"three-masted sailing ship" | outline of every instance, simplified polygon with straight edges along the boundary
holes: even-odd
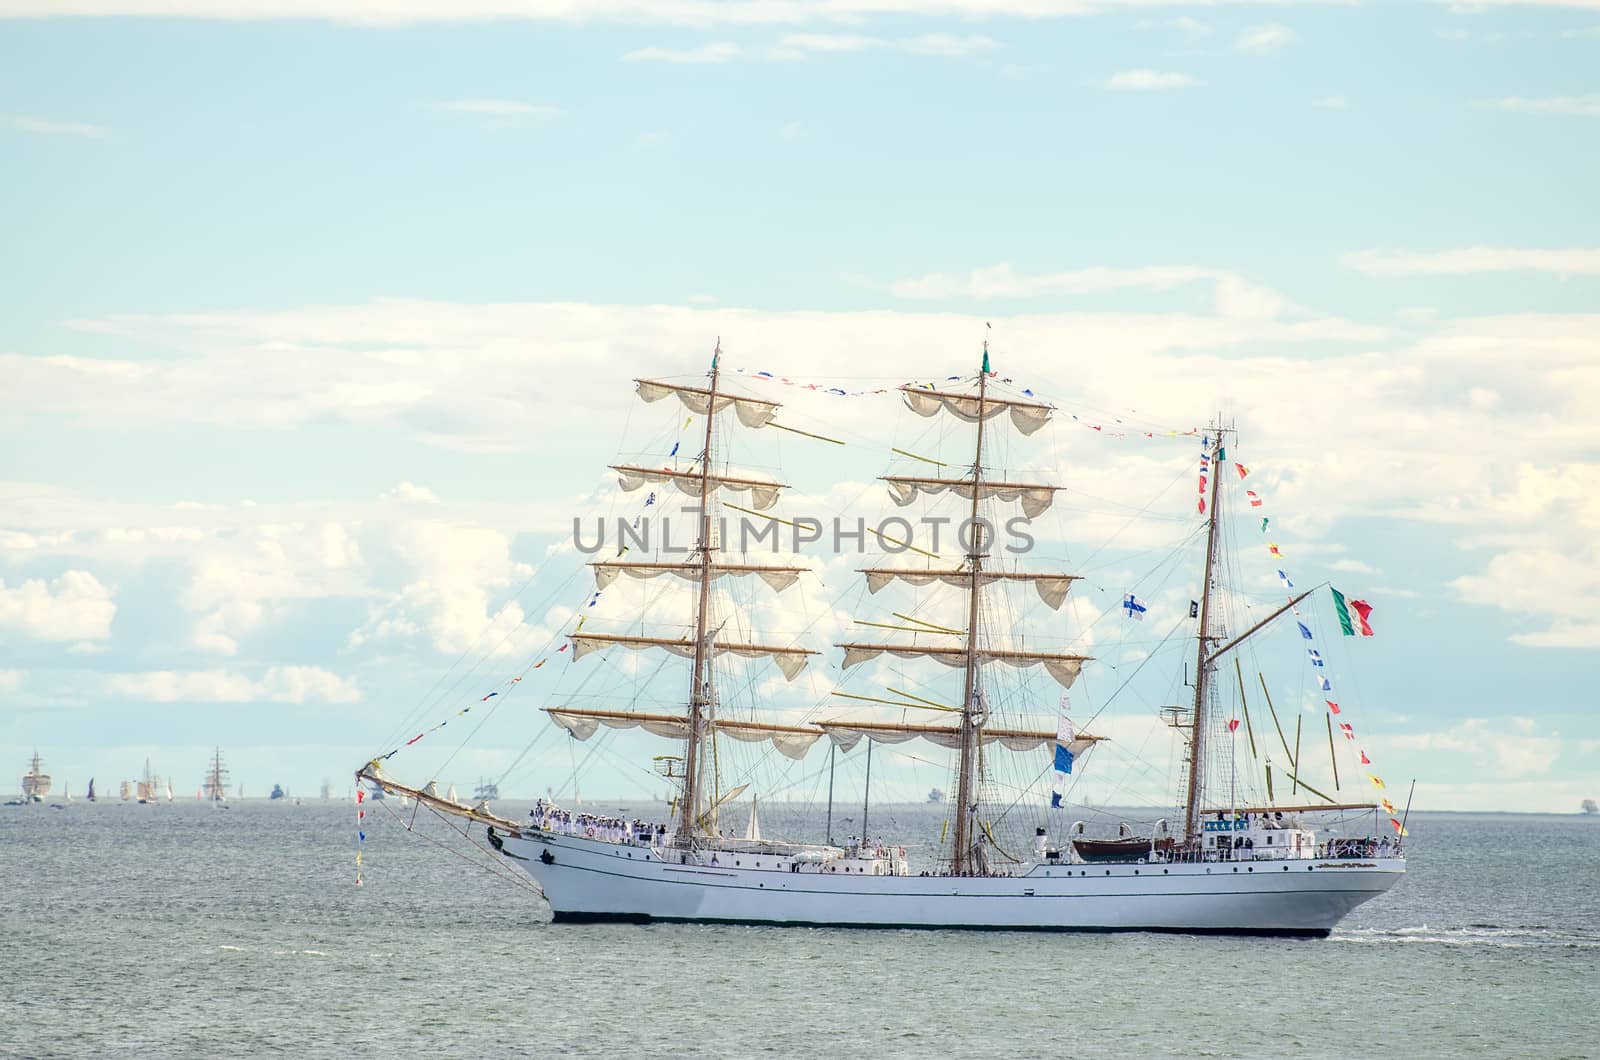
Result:
[[[784,484],[732,471],[716,450],[718,418],[731,411],[740,425],[756,431],[773,423],[779,404],[730,391],[715,355],[704,387],[641,379],[637,391],[647,403],[674,397],[703,423],[702,450],[685,469],[613,464],[623,491],[669,487],[698,499],[696,540],[683,560],[607,559],[591,564],[601,590],[620,579],[680,578],[693,588],[691,611],[679,635],[577,631],[569,638],[574,660],[601,650],[663,650],[689,664],[681,710],[554,706],[544,708],[552,722],[580,741],[605,728],[637,728],[681,745],[681,754],[657,756],[656,769],[676,790],[670,826],[592,818],[540,800],[529,820],[503,819],[482,801],[473,808],[391,779],[376,758],[357,772],[358,782],[417,798],[424,805],[485,824],[494,849],[537,881],[557,921],[689,921],[848,926],[1187,931],[1323,935],[1351,909],[1393,887],[1405,871],[1399,845],[1348,843],[1337,848],[1296,816],[1318,810],[1365,811],[1371,804],[1243,805],[1206,785],[1209,743],[1227,731],[1214,678],[1227,655],[1299,599],[1231,639],[1215,613],[1221,474],[1211,478],[1191,705],[1169,709],[1168,722],[1186,736],[1179,827],[1142,836],[1035,835],[1031,859],[1019,858],[996,834],[1001,803],[1016,802],[1015,789],[996,782],[1000,754],[1053,755],[1057,769],[1091,752],[1099,738],[1075,729],[1064,710],[1041,725],[1033,686],[1011,695],[1006,675],[1042,672],[1065,691],[1091,661],[1068,640],[1031,637],[991,596],[1029,589],[1052,612],[1060,609],[1078,575],[1016,569],[999,552],[990,506],[1016,504],[1029,519],[1050,508],[1059,487],[1006,475],[989,460],[990,432],[1010,427],[1026,437],[1048,422],[1055,409],[1035,399],[995,391],[985,351],[983,369],[970,381],[899,388],[906,406],[921,417],[947,416],[973,429],[971,469],[963,477],[884,476],[892,502],[901,506],[951,493],[963,503],[966,525],[959,562],[934,558],[922,567],[875,565],[861,570],[873,595],[895,582],[949,587],[961,594],[961,618],[937,622],[897,611],[898,623],[863,623],[900,631],[900,639],[841,640],[843,671],[882,656],[936,663],[961,674],[959,698],[953,705],[904,694],[895,706],[924,706],[937,720],[909,721],[814,712],[801,724],[784,724],[727,708],[716,663],[728,656],[771,660],[791,682],[818,653],[802,644],[744,634],[749,616],[728,614],[711,593],[714,581],[755,577],[781,593],[810,568],[734,561],[724,546],[719,495],[734,492],[755,516],[773,507]],[[900,844],[860,834],[846,844],[789,842],[762,837],[752,801],[746,832],[737,838],[720,827],[719,811],[746,789],[724,784],[717,748],[727,741],[762,745],[799,760],[823,738],[839,748],[922,739],[952,752],[952,792],[938,860],[917,867]]]
[[[204,800],[216,803],[226,802],[229,774],[221,759],[220,748],[215,748],[213,757],[203,781],[201,793]]]
[[[21,791],[25,802],[41,803],[51,790],[52,778],[43,771],[42,760],[36,750],[31,757],[28,770],[21,779]]]

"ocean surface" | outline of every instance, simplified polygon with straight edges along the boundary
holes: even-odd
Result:
[[[705,1056],[1026,1057],[1099,1056],[1600,1057],[1600,819],[1550,816],[1412,814],[1408,879],[1353,914],[1327,941],[1142,934],[1062,934],[550,924],[544,903],[516,879],[484,868],[481,828],[462,838],[421,814],[412,832],[392,797],[368,815],[361,888],[356,886],[354,806],[345,802],[238,802],[223,810],[191,802],[146,806],[117,802],[0,808],[0,1055],[34,1057],[396,1057]],[[937,807],[873,807],[873,834],[937,836]],[[784,808],[762,806],[767,833],[784,830]],[[527,806],[509,801],[496,808],[519,817]],[[631,811],[659,818],[662,806]]]

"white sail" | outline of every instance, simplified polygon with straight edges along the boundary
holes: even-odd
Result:
[[[735,493],[749,492],[751,507],[763,512],[775,505],[785,484],[764,480],[727,475],[709,474],[703,476],[697,472],[645,468],[633,465],[611,465],[611,469],[618,472],[620,488],[626,492],[636,491],[646,486],[671,485],[685,495],[698,496],[702,487],[702,478],[713,487]]]
[[[684,716],[615,711],[545,708],[552,721],[579,740],[588,740],[602,725],[616,729],[639,728],[666,739],[683,740],[689,736],[688,718]],[[774,748],[787,757],[798,760],[823,736],[821,728],[719,719],[710,723],[718,733],[746,742],[770,742]]]
[[[929,417],[945,412],[970,423],[979,420],[980,400],[978,396],[910,387],[901,387],[906,405],[920,416]],[[1031,435],[1046,423],[1054,410],[1050,405],[990,397],[986,395],[981,402],[983,420],[989,420],[1008,413],[1013,424],[1023,435]]]
[[[875,595],[896,579],[914,586],[928,585],[936,582],[958,588],[969,588],[972,574],[957,568],[924,569],[908,568],[869,568],[858,571],[866,575],[869,592]],[[1059,610],[1067,596],[1072,584],[1079,576],[1054,573],[1006,572],[987,570],[979,574],[980,586],[1005,581],[1032,581],[1042,601],[1053,610]]]
[[[609,647],[620,647],[630,650],[641,650],[658,647],[684,658],[693,658],[695,653],[694,642],[687,638],[670,638],[584,633],[572,636],[574,660],[593,651]],[[794,680],[816,652],[798,648],[718,641],[712,645],[713,655],[731,654],[747,658],[770,657],[788,680]]]
[[[949,492],[971,501],[976,488],[979,500],[996,499],[1008,502],[1020,501],[1023,512],[1028,518],[1036,518],[1051,507],[1058,487],[1041,484],[1015,483],[1000,481],[982,481],[975,484],[972,480],[927,478],[904,476],[884,476],[882,480],[888,484],[892,500],[898,505],[904,507],[914,502],[919,495],[933,496]]]
[[[611,560],[592,563],[597,588],[604,589],[622,575],[641,580],[670,575],[692,582],[699,582],[702,573],[701,564],[690,562],[677,563]],[[711,577],[713,581],[729,576],[757,576],[775,591],[783,591],[794,585],[809,568],[753,565],[749,564],[711,564]]]
[[[747,841],[754,842],[762,840],[758,811],[758,803],[756,797],[752,795],[750,812],[743,838]]]
[[[979,648],[977,654],[979,661],[1001,663],[1019,668],[1040,665],[1064,688],[1071,689],[1088,657],[1063,653]],[[961,647],[858,643],[849,642],[836,645],[846,649],[842,667],[848,669],[884,654],[902,658],[927,657],[953,669],[966,666],[968,654],[966,649]]]
[[[675,395],[687,409],[701,415],[706,414],[712,403],[712,393],[707,389],[641,379],[636,381],[638,394],[645,402],[654,402]],[[720,412],[732,405],[741,423],[748,427],[761,428],[770,423],[780,405],[774,402],[721,393],[715,396],[715,410]]]
[[[882,744],[897,744],[921,737],[939,746],[953,749],[960,746],[961,734],[955,727],[948,727],[849,720],[826,720],[815,722],[842,751],[849,751],[863,738]],[[1009,750],[1021,752],[1036,751],[1053,745],[1057,741],[1055,732],[984,727],[978,737],[984,745],[997,743]],[[1067,745],[1074,755],[1083,754],[1103,738],[1080,734]]]

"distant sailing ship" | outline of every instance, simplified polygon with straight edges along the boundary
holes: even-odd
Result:
[[[86,797],[87,801],[92,802],[96,801],[94,778],[91,778],[88,784]]]
[[[933,661],[960,673],[960,691],[946,703],[905,693],[895,700],[836,692],[847,698],[941,713],[948,723],[821,716],[800,725],[776,724],[722,696],[757,684],[718,673],[727,656],[768,659],[791,681],[817,652],[748,635],[754,615],[712,600],[712,581],[754,575],[779,592],[810,568],[733,562],[727,558],[716,509],[721,491],[746,492],[757,515],[773,505],[783,484],[729,472],[714,451],[719,413],[732,410],[747,429],[771,425],[779,404],[727,391],[715,354],[705,387],[639,379],[638,392],[647,403],[673,396],[704,421],[704,446],[687,471],[617,464],[623,491],[669,485],[698,498],[698,538],[686,560],[611,559],[592,563],[601,590],[623,574],[640,580],[670,575],[691,583],[695,600],[687,627],[678,636],[572,631],[571,659],[604,649],[663,649],[692,665],[683,711],[645,713],[617,707],[546,706],[549,719],[579,741],[606,729],[636,728],[683,745],[682,755],[658,756],[655,772],[677,788],[671,827],[573,813],[541,800],[531,822],[498,817],[482,800],[499,793],[482,785],[470,809],[383,775],[387,753],[357,770],[358,780],[488,826],[490,844],[539,883],[557,921],[687,921],[846,926],[1185,931],[1323,936],[1351,909],[1388,891],[1406,871],[1398,839],[1320,836],[1299,815],[1373,811],[1377,804],[1274,800],[1270,764],[1263,803],[1240,800],[1255,781],[1234,768],[1236,721],[1222,709],[1217,671],[1230,652],[1307,597],[1303,592],[1245,631],[1222,613],[1239,599],[1222,589],[1221,472],[1201,481],[1205,559],[1197,593],[1192,704],[1163,711],[1185,747],[1175,829],[1160,821],[1150,835],[1088,836],[1077,825],[1053,843],[1044,826],[1035,828],[1030,860],[1013,845],[1018,792],[1040,783],[1033,765],[1009,772],[1023,787],[1002,783],[996,751],[1054,753],[1058,772],[1092,751],[1100,738],[1075,729],[1065,713],[1037,722],[1039,693],[1021,682],[1037,668],[1068,690],[1092,658],[1032,637],[1015,618],[1027,597],[1013,596],[1014,611],[989,598],[1031,586],[1046,608],[1059,610],[1078,574],[1007,569],[987,505],[1018,502],[1029,519],[1051,506],[1059,486],[996,475],[986,445],[988,432],[1008,424],[1031,436],[1056,410],[1026,395],[996,393],[986,348],[982,370],[963,388],[905,385],[899,391],[909,409],[921,417],[949,416],[976,431],[966,477],[884,476],[891,498],[899,506],[950,492],[963,500],[968,519],[961,561],[865,568],[869,593],[899,581],[959,590],[963,619],[953,626],[895,611],[896,622],[862,622],[910,634],[910,640],[842,642],[844,671],[884,655]],[[742,838],[721,827],[720,814],[749,784],[724,787],[724,761],[741,744],[799,760],[821,738],[848,752],[857,742],[897,744],[918,737],[951,751],[955,792],[936,864],[914,872],[904,847],[862,833],[845,844],[788,842],[762,837],[753,798]],[[1219,422],[1207,434],[1204,451],[1218,459],[1232,432]]]
[[[161,781],[159,777],[152,775],[148,757],[145,763],[142,778],[135,782],[136,799],[138,803],[143,804],[158,802],[160,798]]]
[[[21,790],[24,802],[42,803],[51,790],[52,784],[51,777],[43,771],[42,759],[35,749],[30,761],[28,770],[21,779]]]
[[[220,754],[220,748],[216,748],[212,761],[202,785],[202,797],[207,801],[219,803],[227,801],[227,787],[228,773],[223,764]]]

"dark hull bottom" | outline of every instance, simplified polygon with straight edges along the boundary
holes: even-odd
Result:
[[[644,914],[617,913],[569,912],[555,911],[552,922],[569,924],[618,923],[635,924],[682,923],[813,928],[843,928],[873,930],[979,931],[1077,933],[1103,934],[1137,932],[1166,934],[1244,936],[1323,939],[1329,937],[1330,929],[1173,928],[1169,927],[1089,927],[958,925],[825,923],[800,923],[772,920],[681,917],[654,917]]]

